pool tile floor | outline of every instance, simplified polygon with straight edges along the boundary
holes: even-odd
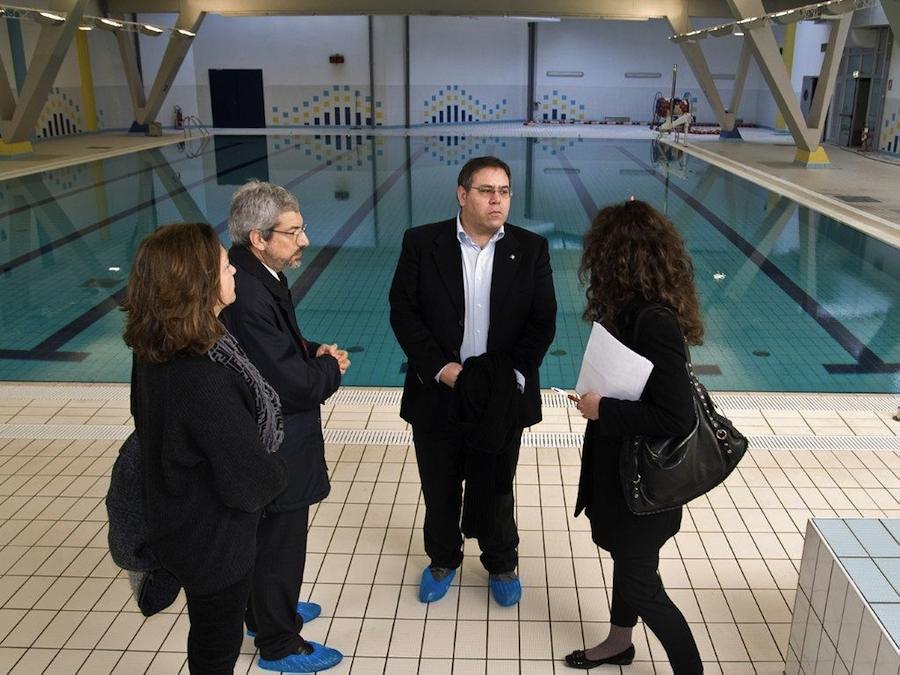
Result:
[[[329,443],[326,448],[333,486],[329,498],[312,509],[306,579],[300,597],[321,603],[324,615],[308,626],[303,636],[338,647],[347,657],[333,673],[571,673],[560,661],[566,653],[601,639],[607,622],[612,560],[591,542],[587,519],[571,518],[580,462],[578,446],[569,441],[584,428],[579,416],[561,405],[545,405],[545,421],[528,431],[536,438],[555,433],[564,442],[557,446],[523,446],[516,482],[523,601],[517,608],[501,609],[490,600],[476,542],[468,542],[462,571],[445,600],[427,607],[416,600],[417,580],[426,562],[421,537],[423,509],[413,449],[404,443]],[[104,498],[121,437],[130,429],[127,386],[5,385],[0,385],[0,673],[187,673],[185,650],[188,622],[183,599],[154,618],[144,619],[132,602],[126,577],[108,557]],[[776,439],[810,440],[809,449],[777,450],[752,449],[727,483],[687,506],[682,531],[663,548],[660,570],[668,590],[691,623],[708,673],[782,673],[806,522],[809,517],[900,517],[900,425],[886,406],[864,409],[872,398],[846,396],[808,397],[807,405],[780,409],[778,397],[744,395],[751,403],[725,412],[762,447]],[[389,434],[408,439],[408,427],[397,415],[398,390],[344,390],[322,409],[326,433]],[[639,624],[635,639],[638,657],[627,673],[671,673],[658,641]],[[252,641],[245,639],[236,673],[258,673]],[[852,439],[854,449],[815,449],[837,439]]]

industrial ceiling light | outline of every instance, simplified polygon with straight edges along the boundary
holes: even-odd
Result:
[[[786,25],[798,22],[803,19],[803,13],[800,8],[790,9],[776,12],[770,15],[770,18],[778,24]]]
[[[736,22],[736,26],[743,29],[746,28],[754,28],[765,24],[766,20],[766,16],[759,16],[757,17],[750,17],[740,20]]]
[[[86,32],[99,28],[109,31],[119,31],[138,32],[148,36],[154,37],[170,31],[173,37],[180,38],[192,38],[196,36],[195,32],[183,28],[165,27],[159,27],[151,24],[141,23],[115,18],[84,15],[77,30]],[[35,8],[0,4],[0,17],[30,20],[46,25],[58,26],[66,22],[66,13],[51,11]]]
[[[109,31],[118,31],[124,28],[124,24],[122,22],[106,17],[100,17],[95,24],[98,28]]]
[[[562,18],[551,16],[526,16],[512,15],[508,15],[504,18],[516,20],[523,20],[529,22],[560,22]]]
[[[65,17],[57,13],[46,11],[34,11],[33,14],[34,19],[41,24],[57,26],[65,22]]]

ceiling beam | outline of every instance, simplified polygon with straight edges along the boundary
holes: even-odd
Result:
[[[203,13],[243,16],[274,15],[386,15],[503,16],[633,19],[660,18],[684,12],[690,17],[730,17],[731,13],[725,0],[560,0],[550,3],[545,0],[456,0],[450,3],[433,0],[198,0],[190,4]],[[179,13],[182,3],[178,0],[109,0],[108,5],[111,12],[160,13]],[[803,5],[802,0],[770,0],[765,3],[767,11],[778,11]]]

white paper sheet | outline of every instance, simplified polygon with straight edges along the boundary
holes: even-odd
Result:
[[[620,342],[601,325],[595,322],[587,345],[575,391],[580,395],[592,392],[608,397],[631,401],[638,400],[653,368],[653,364],[647,359],[633,351]]]

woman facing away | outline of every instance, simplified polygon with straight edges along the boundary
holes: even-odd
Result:
[[[633,200],[604,208],[596,216],[584,238],[584,251],[578,275],[586,286],[587,305],[582,318],[600,323],[626,345],[651,361],[654,366],[639,401],[626,401],[587,392],[576,405],[587,420],[575,516],[584,509],[590,521],[593,541],[611,554],[614,564],[609,634],[602,642],[586,650],[577,650],[565,657],[566,665],[584,670],[604,664],[629,665],[635,657],[631,634],[639,616],[658,638],[676,675],[693,675],[704,671],[693,635],[683,615],[668,596],[658,573],[659,553],[663,544],[680,530],[682,508],[651,515],[633,515],[626,506],[619,478],[620,453],[624,438],[636,434],[660,437],[682,437],[692,430],[695,420],[691,385],[686,368],[686,343],[699,344],[703,335],[692,264],[682,239],[671,222],[648,204]]]
[[[263,507],[283,490],[286,484],[284,463],[275,455],[283,436],[280,400],[217,318],[221,310],[235,300],[234,272],[214,230],[208,224],[180,223],[162,227],[140,243],[131,273],[124,306],[127,316],[124,340],[134,353],[131,386],[131,408],[140,445],[148,544],[161,563],[185,588],[189,618],[188,663],[191,674],[232,674],[239,652],[256,548],[256,531]]]

